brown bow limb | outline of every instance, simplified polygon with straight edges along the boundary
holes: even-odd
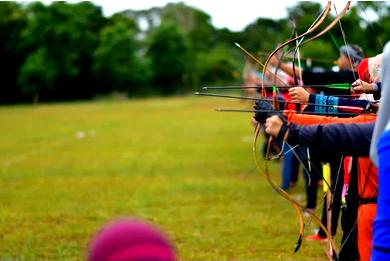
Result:
[[[269,174],[268,167],[268,161],[266,160],[264,166],[265,166],[264,171],[262,170],[259,162],[258,147],[257,143],[258,139],[258,135],[259,135],[261,127],[259,123],[256,127],[252,148],[255,164],[257,168],[261,173],[263,172],[267,178],[268,181],[274,190],[284,198],[290,202],[293,206],[296,211],[300,226],[299,230],[300,235],[296,244],[294,251],[297,252],[301,245],[304,234],[304,228],[305,226],[303,214],[305,212],[309,214],[313,219],[325,232],[328,238],[332,238],[331,237],[328,232],[326,227],[322,223],[320,218],[319,218],[305,207],[291,197],[286,191],[279,187],[274,184]],[[330,240],[330,244],[334,253],[337,253],[337,249],[333,240]],[[266,157],[267,159],[269,155],[269,145],[266,153]],[[272,141],[272,139],[269,139],[268,146]]]
[[[279,194],[284,198],[290,202],[294,208],[296,212],[299,223],[299,234],[300,234],[295,247],[294,248],[294,252],[298,251],[301,245],[304,234],[305,225],[304,218],[302,211],[302,208],[300,208],[299,203],[294,201],[289,195],[286,191],[279,187],[274,184],[269,174],[267,164],[265,164],[265,171],[262,170],[258,159],[259,159],[257,142],[259,133],[260,133],[261,125],[257,123],[254,136],[252,150],[253,148],[253,153],[255,164],[258,170],[265,175],[272,188]],[[270,144],[273,140],[269,139],[268,146],[266,154],[266,158],[269,156]],[[267,162],[267,160],[264,161]]]
[[[330,24],[320,32],[316,35],[304,41],[301,45],[301,46],[307,43],[320,37],[326,33],[334,27],[341,19],[347,12],[350,9],[351,1],[348,1],[345,7],[344,8]]]
[[[324,21],[328,14],[330,10],[331,5],[331,1],[328,1],[328,3],[325,10],[324,11],[320,16],[320,18],[317,18],[317,22],[309,28],[306,32],[291,39],[281,45],[272,52],[268,57],[263,67],[263,74],[264,76],[266,71],[270,60],[279,50],[286,46],[307,35],[308,35],[316,30]],[[265,89],[263,88],[264,84],[264,78],[262,81],[262,96],[266,96]]]

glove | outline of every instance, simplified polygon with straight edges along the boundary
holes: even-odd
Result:
[[[273,109],[272,105],[269,102],[261,100],[256,100],[254,108],[256,110],[260,110],[256,112],[255,113],[254,118],[258,123],[263,124],[264,124],[267,118],[273,116],[271,115],[275,115],[276,113]]]
[[[375,113],[377,112],[379,108],[379,104],[377,103],[369,103],[367,106],[366,111],[370,112]]]

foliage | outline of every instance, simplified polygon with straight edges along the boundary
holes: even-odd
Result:
[[[233,32],[225,28],[216,28],[212,25],[210,15],[201,10],[179,3],[139,11],[127,10],[107,18],[103,16],[101,8],[90,2],[69,3],[65,2],[53,2],[49,6],[39,1],[21,5],[14,2],[0,2],[0,34],[2,41],[0,48],[0,75],[2,80],[0,92],[0,104],[31,101],[31,96],[43,101],[87,99],[116,92],[126,93],[132,97],[154,94],[161,94],[165,95],[190,92],[202,85],[229,84],[237,84],[237,72],[241,71],[245,58],[242,52],[234,46],[234,41],[239,43],[262,60],[278,45],[297,34],[304,32],[311,26],[322,10],[320,3],[301,1],[287,10],[288,14],[286,18],[280,19],[259,18],[249,25],[242,32]],[[390,38],[389,4],[385,2],[358,2],[351,8],[346,16],[330,32],[302,47],[301,52],[303,56],[315,59],[326,57],[333,59],[338,56],[338,48],[347,43],[356,43],[362,46],[368,56],[375,55],[381,51],[386,40]],[[333,11],[316,32],[323,29],[337,14]],[[373,20],[368,19],[367,14],[375,12],[378,18]],[[330,67],[331,63],[327,65],[323,63],[315,66]],[[340,27],[345,31],[345,42]]]
[[[312,25],[316,18],[320,15],[322,7],[321,7],[320,3],[311,2],[307,1],[300,1],[296,6],[287,9],[289,19],[294,23],[290,26],[292,27],[296,27],[297,33],[300,34],[308,30],[308,28]]]
[[[229,84],[235,81],[234,72],[238,70],[237,60],[235,60],[230,49],[226,47],[221,45],[213,49],[206,53],[200,53],[197,61],[199,61],[198,68],[200,77],[200,81],[203,83]]]
[[[126,22],[131,20],[116,19],[116,21],[111,25],[104,28],[101,33],[100,43],[94,54],[93,73],[99,87],[98,90],[99,93],[124,92],[133,95],[139,93],[142,87],[150,78],[150,74],[144,60],[137,57],[137,51],[139,48],[139,43],[136,39],[136,32],[133,30],[134,26],[134,22]]]
[[[163,12],[162,17],[163,21],[168,20],[172,21],[180,27],[184,33],[188,40],[191,50],[195,52],[204,51],[208,50],[215,43],[215,39],[214,34],[215,30],[211,23],[211,17],[207,14],[200,10],[186,6],[181,3],[177,4],[168,4]]]
[[[54,82],[55,88],[54,93],[49,93],[49,95],[60,97],[61,99],[80,98],[91,97],[93,94],[89,88],[89,82],[91,78],[91,70],[92,52],[96,47],[98,43],[98,34],[104,24],[104,20],[100,8],[95,6],[89,2],[83,2],[75,4],[68,4],[64,2],[55,2],[47,7],[38,1],[29,5],[26,10],[27,14],[29,18],[28,23],[22,34],[22,46],[30,56],[35,54],[38,50],[43,48],[46,52],[47,64],[47,70],[54,70],[48,66],[53,67],[57,72]]]
[[[164,95],[176,93],[181,89],[183,89],[184,83],[184,78],[187,71],[186,67],[188,62],[187,55],[188,46],[181,30],[176,24],[169,21],[163,21],[150,38],[150,44],[147,53],[151,60],[151,64],[153,73],[153,83],[160,91],[160,93]]]
[[[281,20],[279,21],[266,18],[259,18],[253,23],[247,26],[244,31],[243,45],[249,49],[252,53],[256,53],[257,51],[268,52],[268,53],[272,51],[278,43],[280,44],[285,39],[280,33],[286,26],[285,21]]]
[[[335,65],[334,64],[333,62],[337,60],[338,56],[338,49],[335,50],[334,45],[329,45],[329,43],[323,40],[319,39],[319,40],[308,43],[310,44],[305,45],[301,48],[300,49],[300,55],[303,57],[307,57],[312,59],[313,61],[312,66],[315,67],[329,68]]]
[[[21,33],[25,27],[27,22],[26,14],[20,5],[14,2],[2,1],[0,3],[0,37],[1,41],[0,48],[0,74],[1,78],[0,91],[0,103],[11,102],[16,102],[21,100],[20,87],[17,81],[19,71],[24,58],[23,59],[24,53],[20,51]]]
[[[211,23],[211,17],[207,14],[200,10],[195,8],[189,7],[181,3],[177,4],[169,4],[162,10],[161,15],[163,21],[170,21],[178,25],[183,33],[188,47],[186,56],[188,61],[186,67],[186,74],[184,80],[185,91],[189,91],[191,89],[196,89],[201,83],[206,84],[201,80],[203,71],[199,71],[198,64],[204,64],[208,62],[201,59],[205,57],[202,54],[208,51],[216,46],[223,45],[224,41],[218,41],[216,34],[216,30]]]
[[[59,73],[56,67],[54,62],[49,58],[47,51],[43,48],[39,48],[34,52],[29,55],[26,60],[21,69],[19,76],[19,82],[22,87],[22,93],[32,95],[34,98],[34,102],[37,103],[39,99],[39,95],[42,91],[49,90],[54,88],[54,82],[57,75]]]

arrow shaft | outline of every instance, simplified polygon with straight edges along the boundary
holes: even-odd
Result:
[[[310,88],[332,89],[349,89],[349,84],[342,84],[338,85],[308,85],[298,86],[292,85],[288,86],[279,86],[269,85],[265,85],[264,88],[269,89],[273,89],[271,88],[276,87],[278,89],[287,89],[295,87]],[[261,88],[261,86],[236,86],[232,85],[234,86],[206,86],[201,88],[205,90],[224,89],[254,89]]]
[[[221,108],[217,108],[216,111],[221,112],[244,112],[248,113],[265,112],[278,112],[285,113],[294,112],[297,114],[315,115],[326,116],[324,113],[314,112],[309,112],[301,111],[301,112],[289,110],[263,110],[243,109],[231,109]],[[331,115],[338,115],[351,116],[355,116],[359,114],[369,114],[367,113],[350,113],[344,112],[346,113],[331,113]]]
[[[200,96],[215,97],[222,98],[239,99],[244,100],[259,101],[282,102],[290,104],[291,104],[312,105],[318,107],[328,107],[337,108],[340,106],[334,105],[330,105],[326,104],[322,105],[313,103],[299,103],[288,101],[281,99],[261,98],[247,97],[243,96],[227,95],[222,94],[208,93],[197,92],[194,94]]]

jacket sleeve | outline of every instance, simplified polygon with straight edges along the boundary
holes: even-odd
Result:
[[[294,124],[290,125],[287,142],[293,145],[298,144],[305,145],[326,153],[339,153],[350,156],[368,156],[373,131],[374,127],[374,123],[366,123],[362,124],[334,124],[326,125],[304,126],[298,126]]]
[[[314,112],[321,113],[325,115],[332,114],[339,112],[339,111],[337,107],[333,107],[330,105],[341,106],[351,106],[360,107],[365,109],[368,108],[369,102],[366,100],[353,99],[338,97],[330,96],[315,94],[310,94],[309,99],[309,103],[319,105],[317,106],[312,106]],[[321,106],[321,105],[325,105],[326,106]]]
[[[294,123],[300,125],[305,125],[326,124],[330,124],[341,123],[345,124],[356,123],[364,123],[371,122],[376,120],[376,115],[374,114],[361,114],[355,117],[342,118],[338,117],[326,116],[319,115],[303,114],[299,114],[294,111],[288,111],[284,114],[287,116],[288,123]]]

